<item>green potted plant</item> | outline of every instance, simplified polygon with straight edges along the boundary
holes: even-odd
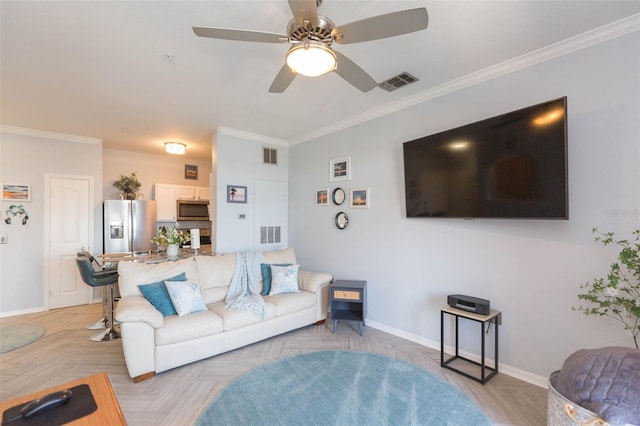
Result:
[[[141,188],[141,184],[136,175],[136,171],[129,176],[125,176],[121,174],[119,179],[114,182],[113,185],[126,199],[136,199],[136,193]]]
[[[613,232],[603,233],[596,228],[591,231],[596,235],[595,240],[606,246],[612,244],[619,246],[620,250],[617,261],[612,264],[610,271],[606,278],[598,278],[579,286],[587,292],[578,294],[578,299],[586,304],[571,308],[574,310],[581,311],[587,316],[608,316],[622,323],[625,331],[632,336],[636,348],[638,348],[638,337],[640,333],[640,230],[636,230],[631,234],[635,237],[631,240],[617,240]]]

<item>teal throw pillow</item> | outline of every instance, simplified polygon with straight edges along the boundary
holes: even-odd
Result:
[[[151,283],[138,286],[144,297],[164,316],[176,315],[177,313],[168,292],[164,281]],[[176,281],[187,281],[186,273],[183,273],[170,278],[167,280]]]
[[[271,289],[272,279],[271,269],[270,267],[272,264],[267,264],[261,263],[261,269],[263,280],[263,289],[261,293],[262,297],[263,296],[269,295]],[[275,266],[291,266],[291,264],[273,264]]]
[[[207,308],[204,300],[200,292],[198,284],[191,281],[165,281],[168,292],[179,317],[192,313],[206,310]]]

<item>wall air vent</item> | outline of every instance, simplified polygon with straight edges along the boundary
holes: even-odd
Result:
[[[260,229],[260,244],[276,244],[281,242],[281,226],[261,226]]]
[[[268,148],[264,147],[263,150],[263,162],[264,164],[268,164],[277,165],[277,149]]]
[[[377,85],[381,88],[390,92],[412,83],[420,80],[407,72],[403,72],[382,82]]]

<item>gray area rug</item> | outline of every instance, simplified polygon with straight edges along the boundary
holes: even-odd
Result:
[[[15,325],[11,326],[4,326],[0,327],[0,354],[9,352],[34,342],[44,335],[46,331],[45,327],[25,325]]]
[[[296,356],[276,361],[257,368],[241,376],[228,386],[203,412],[196,421],[196,425],[411,425],[491,425],[490,421],[467,396],[439,378],[411,364],[392,358],[370,353],[346,351],[320,351]]]

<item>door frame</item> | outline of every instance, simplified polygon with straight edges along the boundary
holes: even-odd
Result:
[[[44,292],[43,305],[45,311],[50,311],[50,291],[51,283],[50,260],[51,252],[50,248],[51,212],[50,203],[51,205],[51,198],[50,188],[52,179],[68,179],[87,180],[89,183],[88,203],[89,207],[88,225],[89,231],[89,247],[85,248],[89,251],[92,250],[95,237],[94,221],[95,203],[95,179],[93,176],[60,174],[54,173],[45,173],[44,179],[45,183],[44,188],[44,257],[44,266],[43,270],[44,276]],[[87,300],[87,304],[94,303],[93,288],[89,290]]]

